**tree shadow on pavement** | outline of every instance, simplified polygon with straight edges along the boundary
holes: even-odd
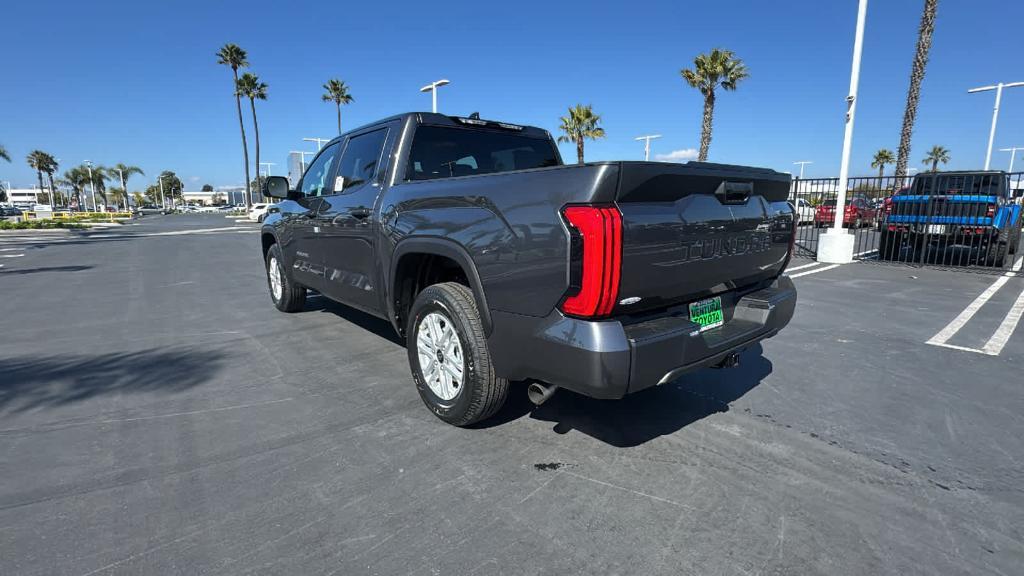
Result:
[[[139,352],[99,354],[95,355],[29,356],[14,358],[0,358],[0,413],[24,412],[31,409],[57,407],[91,399],[102,395],[140,393],[179,393],[204,383],[221,370],[225,362],[225,354],[215,351],[177,350],[153,350]]]
[[[527,398],[525,386],[517,383],[509,391],[510,396],[504,409],[492,418],[482,423],[481,427],[497,426],[519,418],[528,412],[533,419],[556,423],[553,432],[564,434],[574,429],[615,447],[634,447],[658,437],[673,433],[712,414],[729,411],[729,404],[746,394],[772,372],[772,363],[762,355],[762,347],[758,344],[747,350],[741,357],[739,366],[728,369],[703,369],[684,375],[673,382],[628,395],[620,400],[598,400],[561,389],[540,407],[534,407]]]

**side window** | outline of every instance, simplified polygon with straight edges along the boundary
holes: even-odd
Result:
[[[329,180],[331,168],[338,153],[340,147],[340,143],[335,143],[322,151],[308,168],[303,177],[301,184],[301,192],[303,196],[310,197],[314,197],[326,195],[331,193]]]
[[[337,177],[344,177],[344,187],[342,192],[361,186],[371,181],[375,175],[379,164],[388,131],[384,128],[350,138],[341,158]]]

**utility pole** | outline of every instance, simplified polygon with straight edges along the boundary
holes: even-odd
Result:
[[[1024,82],[1013,82],[1011,83],[998,83],[994,85],[969,89],[967,93],[975,93],[995,90],[996,94],[987,148],[984,170],[989,170],[994,138],[995,135],[1002,92],[1004,88],[1024,86]]]
[[[799,179],[803,179],[804,177],[804,168],[806,164],[811,164],[814,162],[812,161],[796,161],[798,162],[793,162],[794,165],[799,165],[800,167]]]
[[[431,92],[432,96],[432,112],[437,113],[437,89],[442,86],[449,84],[450,81],[446,79],[442,79],[423,86],[420,90],[420,92]]]
[[[1008,172],[1011,173],[1013,172],[1013,168],[1015,156],[1018,150],[1024,150],[1024,147],[1011,147],[1007,148],[999,149],[999,151],[1010,152],[1010,158]]]
[[[843,228],[850,156],[851,152],[856,105],[867,4],[867,0],[859,0],[851,70],[850,87],[846,100],[848,109],[845,118],[844,139],[834,217],[833,229],[819,236],[818,260],[822,262],[835,263],[845,263],[853,261],[854,236],[847,233]]]
[[[653,135],[647,135],[636,137],[635,140],[638,141],[642,140],[645,142],[644,149],[644,160],[649,162],[650,148],[650,141],[661,137],[660,133]]]
[[[90,184],[90,190],[92,199],[93,207],[93,212],[97,211],[96,199],[95,194],[95,186],[93,178],[92,163],[90,160],[84,160],[85,164],[87,165],[88,169]]]
[[[332,139],[315,138],[311,138],[305,137],[301,139],[304,141],[315,142],[317,146],[318,151],[322,149],[323,144],[328,142]],[[265,163],[261,163],[261,165],[263,164]]]

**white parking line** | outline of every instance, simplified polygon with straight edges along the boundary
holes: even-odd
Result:
[[[803,272],[798,274],[790,275],[790,278],[793,279],[808,275],[826,271],[836,268],[840,266],[839,264],[833,264],[821,268],[817,268]]]
[[[878,248],[870,250],[859,252],[854,254],[854,257],[858,257],[878,252]]]
[[[813,262],[811,263],[791,268],[787,268],[786,272],[791,272],[811,267],[817,266],[821,263],[817,262]]]
[[[0,258],[12,258],[23,257],[24,253],[20,254],[4,255],[0,255]]]
[[[998,278],[943,329],[925,343],[931,345],[989,355],[998,355],[1012,334],[1024,313],[1024,290],[1019,296],[993,335],[981,349],[952,345],[947,343],[1011,278],[1016,276],[1024,262],[1024,256],[1019,256],[1010,270]]]

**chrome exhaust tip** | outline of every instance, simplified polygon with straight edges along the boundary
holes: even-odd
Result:
[[[558,386],[549,386],[536,382],[529,383],[528,390],[527,390],[529,399],[534,405],[539,406],[551,398],[558,389]]]

